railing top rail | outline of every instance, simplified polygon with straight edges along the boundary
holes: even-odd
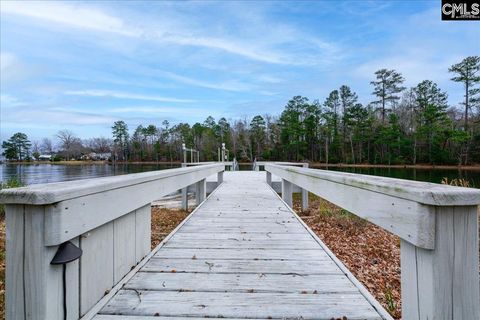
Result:
[[[380,193],[417,202],[423,204],[438,206],[449,206],[476,205],[480,204],[480,190],[472,188],[457,187],[446,185],[424,182],[368,175],[340,172],[335,172],[317,169],[298,168],[294,167],[269,163],[265,163],[265,170],[270,171],[273,169],[281,170],[313,178],[325,180]],[[296,183],[293,179],[291,182]]]
[[[217,167],[219,172],[224,168],[224,164],[217,163],[188,167],[138,173],[107,177],[78,180],[43,184],[33,185],[25,187],[0,190],[0,203],[11,204],[25,204],[42,205],[51,204],[66,200],[106,191],[140,184],[160,179],[183,175],[211,169]]]

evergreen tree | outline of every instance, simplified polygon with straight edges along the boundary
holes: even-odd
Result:
[[[336,89],[329,94],[324,103],[324,108],[323,117],[325,120],[326,131],[325,146],[325,158],[327,164],[331,160],[335,161],[335,162],[339,161],[340,138],[339,135],[339,116],[340,102],[339,93]]]
[[[405,81],[402,75],[394,70],[381,69],[375,72],[376,80],[370,82],[374,87],[373,94],[379,98],[379,100],[373,102],[377,104],[381,104],[380,111],[381,109],[381,116],[382,122],[384,125],[387,109],[387,103],[393,104],[399,99],[398,94],[406,88],[400,85]]]
[[[451,79],[456,82],[460,82],[464,84],[465,94],[464,93],[465,101],[463,102],[464,108],[464,130],[468,132],[469,116],[469,112],[473,106],[480,107],[480,88],[474,88],[480,81],[480,56],[471,56],[462,60],[460,63],[452,65],[448,71],[457,75]]]
[[[114,149],[116,154],[118,148],[121,150],[122,154],[122,160],[127,160],[128,144],[129,135],[128,132],[128,128],[127,124],[123,121],[116,121],[112,127],[112,133],[114,141]]]
[[[265,121],[263,117],[258,115],[251,120],[250,125],[250,129],[251,133],[250,136],[252,148],[254,152],[254,158],[263,158],[263,151],[265,142],[266,132],[266,125]]]
[[[350,113],[352,109],[356,104],[358,100],[357,94],[353,92],[348,86],[344,85],[339,88],[339,94],[342,111],[342,148],[343,162],[347,162],[346,150],[346,146],[347,140],[351,140],[351,137],[347,137],[348,119],[351,117],[349,113]]]
[[[13,135],[6,141],[2,141],[2,147],[4,150],[3,154],[7,159],[12,160],[17,160],[21,161],[26,159],[29,155],[29,150],[31,146],[31,142],[29,141],[27,135],[24,133],[18,132]]]

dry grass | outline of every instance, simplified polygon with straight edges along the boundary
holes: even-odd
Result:
[[[340,208],[318,197],[310,195],[310,210],[301,213],[300,204],[300,197],[294,194],[294,208],[309,226],[332,251],[362,283],[392,316],[399,320],[401,315],[400,266],[400,242],[399,238],[368,222],[351,214]]]

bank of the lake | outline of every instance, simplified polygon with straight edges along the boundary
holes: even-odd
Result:
[[[34,184],[100,177],[176,168],[182,165],[178,162],[157,162],[113,163],[98,161],[66,161],[61,162],[7,163],[0,164],[0,181],[5,181],[14,178],[25,184]],[[310,168],[389,177],[402,179],[423,181],[435,183],[441,183],[445,177],[450,181],[454,179],[463,179],[469,182],[470,187],[480,188],[480,165],[470,166],[420,165],[369,165],[363,164],[357,165],[335,164],[311,163]],[[252,170],[252,163],[240,163],[239,170]]]

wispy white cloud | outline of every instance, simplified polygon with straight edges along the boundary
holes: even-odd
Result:
[[[165,43],[182,46],[198,47],[218,50],[256,61],[273,64],[292,65],[305,65],[327,63],[331,60],[339,58],[339,51],[335,44],[320,39],[303,33],[289,26],[284,26],[276,22],[274,28],[265,28],[272,21],[256,21],[257,25],[268,34],[242,36],[241,29],[236,36],[231,34],[213,35],[210,29],[195,30],[188,22],[193,16],[172,19],[165,15],[162,16],[162,20],[170,20],[166,22],[149,21],[135,22],[106,12],[100,8],[78,4],[40,1],[36,2],[6,1],[2,6],[2,14],[14,15],[37,19],[52,24],[59,24],[63,26],[130,37],[148,42]],[[313,55],[308,54],[303,48],[307,47],[316,51]],[[299,43],[298,39],[303,39]]]
[[[2,122],[10,124],[10,125],[15,124],[22,128],[24,124],[34,124],[46,127],[60,124],[65,126],[68,125],[104,125],[113,123],[117,119],[114,117],[97,113],[83,112],[74,111],[66,109],[62,110],[54,108],[42,107],[42,108],[31,106],[26,106],[16,110],[6,110],[2,115]]]
[[[15,97],[7,94],[0,94],[0,109],[3,108],[12,108],[20,106],[26,105],[26,103]]]
[[[90,8],[82,5],[62,3],[57,1],[3,1],[1,7],[1,13],[17,15],[48,21],[52,23],[61,24],[67,26],[104,32],[115,33],[126,36],[138,36],[139,32],[131,27],[126,25],[122,19],[108,14],[96,8]]]
[[[171,72],[167,71],[155,70],[155,73],[160,76],[182,83],[195,86],[212,89],[238,92],[252,90],[252,86],[249,84],[233,80],[224,81],[220,83],[216,83],[200,80],[193,78],[184,76]]]
[[[130,93],[117,91],[105,90],[95,90],[91,89],[93,90],[89,90],[67,91],[64,93],[67,95],[80,96],[101,97],[105,97],[121,99],[138,100],[156,101],[163,102],[188,103],[195,102],[195,100],[189,99],[181,99],[177,98],[167,97],[152,95],[146,95]]]
[[[109,113],[118,114],[129,114],[133,113],[136,114],[140,113],[147,114],[163,115],[168,114],[183,115],[187,115],[191,116],[194,115],[203,116],[205,111],[201,108],[189,108],[167,107],[158,106],[160,107],[153,107],[135,106],[133,107],[129,107],[113,108],[108,110]]]

